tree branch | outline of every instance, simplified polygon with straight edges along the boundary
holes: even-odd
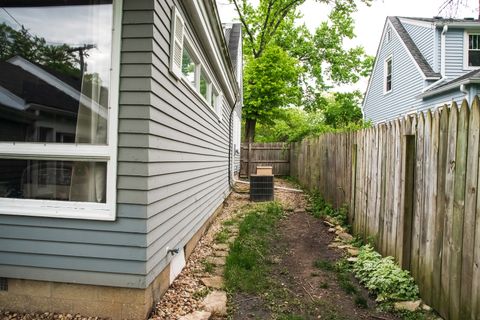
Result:
[[[270,14],[273,4],[272,0],[269,0],[268,5],[267,11],[265,19],[261,33],[260,37],[259,50],[263,51],[263,49],[262,49],[264,45],[266,28],[267,28],[267,24],[270,18]]]
[[[254,45],[255,45],[253,34],[251,32],[247,23],[238,5],[238,4],[237,0],[232,0],[239,15],[240,20],[245,29],[246,32],[249,38],[252,45],[252,50],[254,55],[258,54],[257,53]]]

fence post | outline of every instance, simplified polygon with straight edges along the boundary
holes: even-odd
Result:
[[[247,178],[250,178],[250,173],[251,175],[250,171],[251,155],[252,144],[249,141],[248,145],[247,160]]]
[[[355,231],[355,223],[354,225],[355,217],[355,213],[356,207],[355,209],[356,199],[356,177],[357,169],[356,171],[357,163],[357,143],[353,143],[355,144],[352,144],[351,175],[351,202],[350,206],[349,223]]]

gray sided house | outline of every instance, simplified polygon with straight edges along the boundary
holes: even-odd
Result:
[[[0,310],[66,312],[117,319],[143,319],[181,270],[199,238],[219,210],[231,189],[229,184],[239,162],[239,145],[242,98],[242,36],[239,24],[221,25],[214,0],[165,0],[31,1],[0,1]]]
[[[387,17],[378,49],[372,74],[369,81],[363,104],[364,118],[377,123],[390,120],[406,114],[418,112],[448,104],[454,101],[458,103],[465,99],[470,102],[480,89],[480,21],[472,19],[444,19],[439,17],[427,18]]]

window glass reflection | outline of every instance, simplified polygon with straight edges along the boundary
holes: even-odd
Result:
[[[62,161],[38,160],[8,159],[0,159],[0,198],[35,199],[89,202],[105,203],[106,197],[106,163],[100,162]]]
[[[85,1],[74,0],[50,1],[0,1],[0,141],[77,143],[94,144],[107,144],[108,95],[110,83],[112,12],[112,1],[95,0]]]

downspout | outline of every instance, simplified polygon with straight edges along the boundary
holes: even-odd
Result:
[[[440,68],[441,78],[433,83],[424,88],[423,87],[422,93],[423,93],[443,82],[448,78],[445,76],[446,62],[446,53],[445,55],[446,49],[445,50],[446,44],[446,37],[445,35],[448,30],[448,25],[444,25],[443,29],[441,33],[441,49],[440,47],[441,53],[441,64]]]
[[[448,30],[448,25],[444,25],[441,35],[441,74],[442,78],[445,77],[446,61],[446,37],[445,35]]]
[[[460,90],[464,95],[464,100],[465,98],[468,102],[470,99],[468,99],[469,97],[469,92],[466,88],[465,84],[461,84],[460,86]]]
[[[232,176],[233,174],[231,166],[232,146],[232,127],[233,123],[232,118],[234,111],[239,100],[239,95],[241,94],[237,94],[235,98],[235,101],[230,112],[229,117],[229,143],[228,164],[228,181],[229,185],[233,190],[234,186],[232,184]]]

